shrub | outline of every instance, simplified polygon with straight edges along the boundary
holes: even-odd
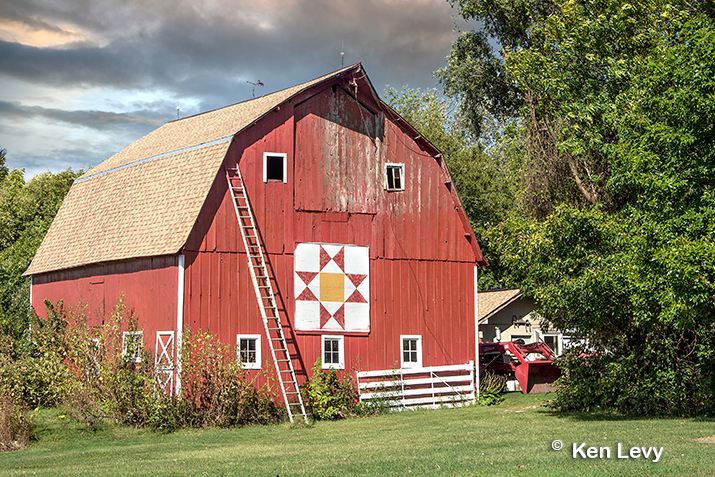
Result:
[[[503,396],[506,386],[507,377],[490,371],[486,371],[480,375],[479,390],[479,397],[478,404],[487,406],[497,404],[503,401]]]
[[[149,351],[140,349],[141,359],[136,362],[123,356],[123,331],[137,331],[137,319],[129,313],[120,298],[111,314],[103,317],[101,325],[91,326],[81,308],[67,311],[59,301],[56,305],[47,302],[47,319],[35,318],[28,339],[18,342],[0,335],[0,392],[17,397],[16,402],[34,407],[66,404],[71,410],[71,414],[90,428],[95,428],[106,419],[138,427],[148,427],[159,430],[170,430],[182,427],[232,426],[253,423],[279,422],[283,417],[283,410],[275,405],[269,384],[258,387],[238,365],[234,348],[219,342],[217,337],[206,332],[186,333],[183,337],[181,380],[183,384],[180,397],[166,395],[157,386],[154,359]]]
[[[0,389],[0,452],[16,450],[24,447],[27,445],[32,429],[31,421],[27,409],[23,406],[17,403],[10,393]]]
[[[561,377],[554,383],[557,389],[556,396],[549,404],[554,410],[586,412],[595,410],[610,411],[625,415],[640,416],[649,415],[676,416],[712,413],[712,388],[703,385],[710,382],[701,374],[702,368],[682,366],[683,355],[677,354],[677,349],[666,352],[652,350],[649,354],[621,356],[605,353],[596,354],[586,349],[575,348],[562,355],[556,362],[562,372]]]
[[[33,408],[40,406],[50,407],[59,404],[71,383],[71,378],[64,361],[67,354],[67,344],[65,338],[67,321],[61,302],[56,306],[48,307],[48,316],[46,320],[33,317],[31,328],[20,340],[15,341],[6,335],[0,336],[0,386],[24,404]]]
[[[346,373],[341,380],[333,369],[325,372],[321,369],[321,358],[317,359],[314,365],[311,377],[302,390],[305,404],[308,412],[317,420],[329,420],[347,417],[352,414],[358,402],[358,396],[356,388],[350,375]]]
[[[187,425],[194,427],[218,426],[223,427],[254,423],[265,424],[282,420],[282,413],[276,405],[270,391],[270,383],[257,388],[254,380],[249,380],[248,375],[237,362],[235,350],[231,347],[218,341],[217,337],[207,332],[200,331],[193,334],[185,334],[182,340],[182,368],[181,372],[182,392],[181,414]]]

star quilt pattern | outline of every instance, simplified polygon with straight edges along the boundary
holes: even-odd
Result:
[[[297,330],[310,331],[329,331],[333,332],[348,331],[368,332],[370,328],[369,281],[369,248],[360,246],[336,244],[301,243],[296,246],[294,257],[295,326]]]

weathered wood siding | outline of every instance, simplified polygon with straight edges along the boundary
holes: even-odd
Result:
[[[33,277],[32,305],[40,316],[45,316],[44,300],[48,300],[54,304],[61,299],[66,308],[87,315],[90,324],[98,324],[113,312],[121,297],[128,313],[133,314],[142,324],[145,347],[154,348],[157,331],[175,331],[177,322],[178,268],[178,255],[91,266],[39,275]]]
[[[345,348],[347,370],[386,369],[400,364],[401,334],[423,335],[423,365],[462,364],[474,358],[474,253],[439,160],[412,138],[403,126],[390,120],[383,111],[367,107],[368,99],[359,101],[338,84],[284,105],[235,138],[224,165],[232,167],[239,163],[275,281],[279,306],[291,322],[294,313],[293,252],[298,243],[312,242],[362,245],[370,248],[371,330],[369,334],[346,333]],[[240,235],[223,170],[218,175],[200,218],[186,245],[186,323],[193,328],[207,328],[233,345],[237,334],[263,334],[263,327],[246,263]],[[321,334],[295,331],[291,326],[287,333],[290,347],[298,347],[298,370],[304,377],[321,353]],[[263,152],[287,153],[288,182],[263,182]],[[388,193],[384,188],[385,163],[405,163],[405,191]],[[270,357],[265,337],[262,344],[264,362]]]

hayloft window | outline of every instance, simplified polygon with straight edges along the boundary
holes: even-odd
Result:
[[[323,351],[322,355],[322,369],[345,369],[344,360],[344,336],[332,336],[324,335],[322,338],[322,347]]]
[[[243,369],[261,369],[261,335],[237,335],[237,349],[238,361]]]
[[[275,182],[279,181],[287,184],[287,154],[283,153],[264,153],[263,160],[263,182]]]
[[[142,359],[143,345],[143,331],[128,331],[123,333],[122,348],[122,356],[127,362],[140,363]]]
[[[397,164],[390,163],[386,164],[385,187],[386,191],[404,191],[405,187],[404,180],[404,164]]]
[[[401,335],[402,351],[401,363],[403,368],[418,367],[422,367],[422,342],[421,344],[422,337],[419,335]]]

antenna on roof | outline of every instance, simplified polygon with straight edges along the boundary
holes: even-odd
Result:
[[[344,67],[344,54],[345,56],[344,49],[344,40],[342,40],[341,58],[341,68]]]
[[[177,121],[180,117],[180,107],[178,106],[176,107]]]
[[[258,86],[264,86],[264,84],[259,79],[256,83],[250,82],[252,81],[247,81],[247,83],[253,85],[252,91],[252,95],[254,99],[255,97],[255,87]]]

